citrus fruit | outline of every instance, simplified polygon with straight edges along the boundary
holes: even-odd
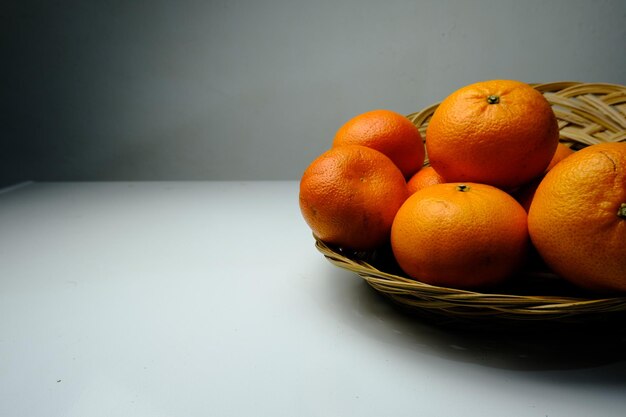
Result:
[[[562,160],[575,152],[571,148],[567,146],[562,143],[558,143],[556,150],[545,171],[546,172],[550,170],[557,164]]]
[[[306,168],[300,181],[299,200],[302,215],[316,237],[328,243],[356,250],[367,250],[375,248],[388,240],[393,219],[398,209],[408,196],[406,181],[397,166],[385,155],[373,149],[357,145],[347,145],[340,147],[332,148],[318,157]]]
[[[449,181],[467,181],[489,184],[505,189],[511,189],[528,182],[546,169],[555,151],[558,142],[559,132],[557,121],[549,103],[542,94],[527,84],[511,80],[491,80],[468,85],[454,92],[443,100],[433,114],[426,131],[426,149],[431,166]]]
[[[433,166],[425,166],[412,176],[407,183],[408,188],[410,193],[412,194],[421,189],[433,185],[443,183],[445,182],[444,178],[431,167]]]
[[[524,260],[528,244],[527,219],[525,211],[510,195],[499,189],[489,185],[473,183],[445,183],[427,187],[411,195],[400,208],[392,225],[391,238],[392,251],[401,269],[412,278],[430,284],[455,288],[473,288],[494,285],[511,276]]]
[[[559,275],[577,285],[591,290],[604,291],[626,291],[626,143],[606,143],[587,147],[567,157],[548,172],[537,188],[531,204],[528,219],[530,236],[534,245],[548,266]]]
[[[559,143],[555,152],[548,166],[543,174],[517,189],[512,194],[527,212],[529,209],[536,189],[546,173],[562,160],[575,152],[569,147],[561,143]]]
[[[340,146],[349,144],[365,146],[378,150],[390,158],[401,170],[405,178],[409,178],[423,166],[425,151],[422,137],[417,127],[407,118],[401,114],[388,110],[380,109],[367,112],[354,117],[348,121],[337,131],[332,146]]]

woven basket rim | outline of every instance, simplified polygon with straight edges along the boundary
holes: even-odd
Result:
[[[314,236],[316,248],[324,255],[331,258],[330,262],[337,263],[344,262],[348,269],[358,274],[371,275],[368,279],[374,281],[385,282],[389,280],[395,280],[395,284],[408,290],[423,290],[431,292],[435,297],[438,292],[444,292],[450,295],[454,295],[460,300],[469,300],[478,297],[495,301],[503,301],[516,303],[520,305],[536,305],[543,309],[549,310],[559,305],[587,305],[609,303],[626,303],[626,295],[587,297],[547,295],[529,295],[509,294],[501,292],[495,292],[489,293],[457,288],[438,286],[429,284],[397,274],[386,272],[362,260],[357,260],[342,254],[318,238]]]

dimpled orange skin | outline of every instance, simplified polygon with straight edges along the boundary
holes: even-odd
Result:
[[[510,80],[493,80],[473,84],[459,89],[443,100],[433,114],[426,131],[426,149],[431,165],[449,181],[469,181],[489,184],[508,190],[526,183],[543,172],[549,164],[558,143],[559,131],[556,118],[549,103],[542,94],[527,84]]]
[[[328,150],[313,161],[304,172],[300,184],[299,201],[302,215],[316,237],[328,243],[355,250],[371,250],[387,242],[394,217],[398,209],[408,196],[406,181],[397,166],[385,155],[373,149],[354,144]]]
[[[594,144],[569,156],[549,171],[537,188],[530,207],[528,222],[530,235],[533,243],[544,260],[557,274],[581,287],[600,292],[626,292],[626,143]]]
[[[444,178],[440,175],[430,166],[425,166],[411,177],[407,184],[410,193],[412,194],[420,190],[429,186],[446,182]]]
[[[341,126],[335,135],[333,146],[340,146],[348,144],[366,146],[378,150],[390,158],[400,169],[407,180],[424,165],[425,150],[422,136],[418,129],[406,116],[390,110],[380,109],[370,111],[356,116]]]
[[[397,262],[406,274],[421,282],[445,287],[466,289],[483,287],[498,284],[511,276],[524,260],[528,246],[527,217],[523,208],[508,194],[492,186],[472,183],[446,183],[427,187],[410,196],[400,208],[393,223],[391,234],[392,249]]]

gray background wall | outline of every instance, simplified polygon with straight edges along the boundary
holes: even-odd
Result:
[[[3,88],[0,160],[1,183],[23,180],[257,180],[298,179],[306,165],[328,146],[336,129],[353,115],[375,108],[388,108],[405,114],[438,101],[463,84],[491,78],[511,78],[529,82],[567,80],[626,84],[626,2],[622,0],[590,1],[544,0],[426,1],[380,0],[100,1],[26,1],[3,2],[0,35],[3,60],[1,72]]]

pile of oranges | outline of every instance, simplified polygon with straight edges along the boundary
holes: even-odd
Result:
[[[358,251],[371,251],[390,243],[394,258],[406,275],[423,283],[454,288],[476,289],[500,284],[513,276],[527,260],[531,250],[535,251],[556,274],[582,288],[600,292],[626,292],[626,143],[608,143],[593,145],[576,152],[559,142],[559,128],[552,108],[543,95],[528,84],[510,80],[492,80],[468,85],[454,92],[442,101],[433,114],[423,138],[416,126],[405,116],[389,110],[375,110],[353,117],[338,130],[330,148],[310,163],[301,178],[299,199],[302,215],[317,238],[332,245]]]

